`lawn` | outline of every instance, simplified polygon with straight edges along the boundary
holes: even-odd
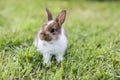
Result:
[[[56,80],[113,80],[120,79],[120,3],[118,2],[105,2],[89,1],[85,2],[81,1],[71,1],[73,0],[67,1],[56,1],[28,0],[0,0],[0,80]],[[63,26],[67,32],[69,40],[69,43],[68,48],[64,57],[64,61],[58,64],[55,60],[54,55],[52,58],[52,64],[51,66],[47,66],[43,64],[43,59],[42,55],[38,52],[37,53],[36,49],[33,44],[34,39],[36,34],[39,29],[43,24],[47,20],[45,10],[47,6],[51,11],[55,18],[59,12],[63,9],[67,9],[67,17],[65,22]]]

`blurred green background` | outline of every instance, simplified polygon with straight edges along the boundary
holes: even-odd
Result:
[[[46,1],[48,0],[0,0],[0,80],[56,80],[114,80],[118,79],[119,80],[120,72],[120,2],[112,0],[113,1],[104,0],[106,1],[100,0],[96,1],[86,0],[87,1],[63,0],[61,1],[57,0],[51,1],[53,0]],[[34,47],[33,42],[36,34],[40,27],[46,22],[47,18],[45,10],[46,7],[49,8],[55,18],[59,12],[63,9],[67,9],[67,17],[65,22],[63,26],[67,32],[69,40],[69,43],[68,48],[64,57],[64,61],[59,64],[55,62],[53,57],[52,64],[52,65],[48,67],[43,65],[42,55],[38,52],[36,50]]]

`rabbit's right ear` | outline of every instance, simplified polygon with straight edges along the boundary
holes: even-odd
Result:
[[[47,7],[46,10],[48,21],[52,20],[53,18],[51,13]]]
[[[62,10],[58,15],[56,18],[56,21],[60,24],[58,25],[62,25],[64,23],[66,16],[66,10]]]

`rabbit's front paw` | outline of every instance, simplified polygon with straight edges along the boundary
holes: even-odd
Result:
[[[44,59],[44,63],[48,65],[50,65],[51,64],[50,59],[51,56],[47,54],[48,55],[43,55]]]
[[[58,55],[57,54],[56,59],[58,63],[62,61],[63,59],[63,55]]]

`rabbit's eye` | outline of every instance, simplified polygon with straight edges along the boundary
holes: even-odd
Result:
[[[51,31],[51,33],[55,32],[55,31],[54,27],[53,29],[51,29],[50,33]]]

